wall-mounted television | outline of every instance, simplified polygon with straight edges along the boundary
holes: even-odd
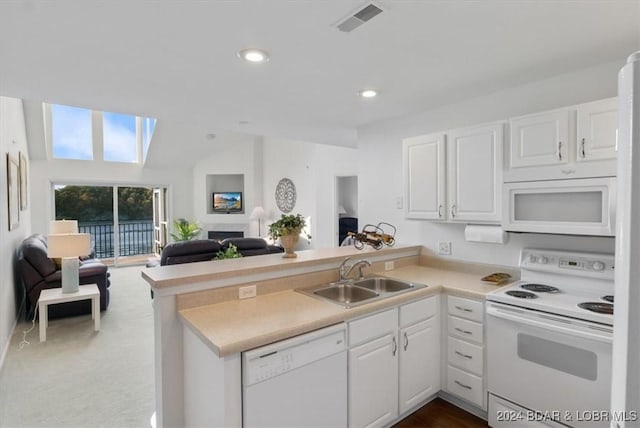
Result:
[[[213,213],[234,213],[242,212],[243,208],[242,197],[242,192],[213,192]]]

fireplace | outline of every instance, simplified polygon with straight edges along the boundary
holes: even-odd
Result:
[[[220,241],[229,238],[240,238],[244,237],[244,232],[242,231],[208,231],[208,239],[212,239]]]

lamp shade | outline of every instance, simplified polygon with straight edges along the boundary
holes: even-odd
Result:
[[[338,214],[347,214],[347,212],[344,206],[342,205],[341,204],[338,208]]]
[[[55,220],[50,222],[49,231],[50,234],[67,234],[78,233],[78,224],[77,220]]]
[[[265,211],[263,207],[259,206],[256,206],[252,211],[250,215],[250,219],[253,220],[259,219],[263,219],[265,215]]]
[[[91,253],[90,234],[80,233],[71,233],[67,234],[52,234],[47,236],[48,256],[54,258],[74,257],[85,256]]]

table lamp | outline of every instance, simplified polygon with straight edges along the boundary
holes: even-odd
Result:
[[[62,292],[67,293],[77,292],[79,288],[78,256],[87,256],[91,251],[90,238],[90,234],[82,233],[78,233],[77,221],[74,220],[50,221],[50,233],[47,237],[48,256],[52,258],[62,258],[61,274]]]

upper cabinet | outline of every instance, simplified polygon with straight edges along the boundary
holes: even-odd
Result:
[[[403,141],[404,182],[406,207],[405,212],[407,218],[455,221],[466,222],[500,222],[503,157],[503,123],[496,123],[410,138]]]
[[[511,119],[510,124],[511,131],[510,140],[510,168],[535,167],[550,165],[566,164],[568,160],[569,130],[569,110],[557,110],[548,112],[530,115]]]
[[[617,98],[603,100],[584,104],[577,106],[577,136],[578,140],[577,153],[577,161],[582,162],[595,161],[616,158],[618,126],[617,103]]]
[[[510,119],[510,138],[506,148],[507,163],[504,175],[504,182],[546,180],[616,176],[617,120],[617,98],[611,98],[562,109],[533,114]]]
[[[503,160],[503,122],[451,131],[447,134],[448,200],[448,211],[449,219],[455,221],[492,222],[499,222],[501,213],[501,195]]]
[[[416,219],[430,219],[435,220],[444,219],[446,209],[445,202],[445,134],[439,133],[410,138],[403,141],[403,158],[405,209],[406,217]]]

